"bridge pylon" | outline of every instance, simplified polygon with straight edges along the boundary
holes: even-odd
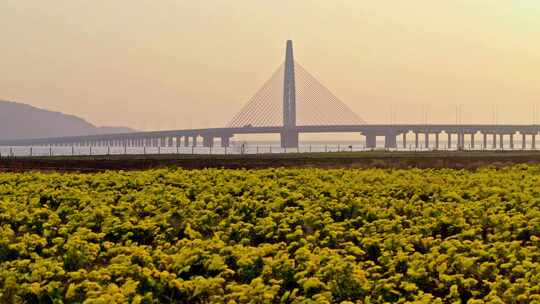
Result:
[[[291,40],[288,40],[286,44],[286,54],[284,74],[283,101],[283,130],[281,133],[281,144],[282,148],[297,148],[299,135],[296,129],[296,98],[295,75],[293,48],[293,44]]]

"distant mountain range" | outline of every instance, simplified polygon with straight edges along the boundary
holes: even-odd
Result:
[[[25,104],[0,100],[0,139],[22,139],[71,136],[101,134],[123,133],[134,132],[137,130],[124,127],[98,127],[76,116],[41,109]]]

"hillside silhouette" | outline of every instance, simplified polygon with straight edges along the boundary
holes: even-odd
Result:
[[[53,137],[101,134],[121,133],[134,132],[135,130],[123,127],[98,127],[77,116],[42,109],[21,103],[0,100],[0,139],[23,139]]]

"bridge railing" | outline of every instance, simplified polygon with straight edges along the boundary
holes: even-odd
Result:
[[[56,156],[93,156],[116,155],[189,155],[193,154],[204,155],[254,154],[299,153],[344,152],[354,152],[371,151],[375,149],[366,148],[366,144],[309,144],[301,145],[297,148],[282,148],[278,145],[263,145],[253,145],[222,147],[133,147],[111,146],[104,147],[86,146],[69,146],[7,147],[0,147],[0,158],[13,157],[33,157]],[[389,149],[378,148],[374,150],[400,151],[431,151],[435,150],[434,148],[416,147],[410,145],[405,148]],[[473,147],[466,145],[463,150],[473,150],[477,151],[488,150],[493,151],[502,149],[494,148],[490,145],[483,147],[480,145]],[[438,150],[447,151],[455,151],[456,147],[447,148],[446,145],[441,145]],[[512,149],[506,148],[503,150],[524,150],[519,147]],[[531,147],[525,150],[533,150]]]

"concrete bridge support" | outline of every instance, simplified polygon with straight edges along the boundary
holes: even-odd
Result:
[[[198,143],[197,140],[198,140],[197,136],[192,136],[192,147],[197,147]]]
[[[296,148],[298,147],[299,139],[299,135],[297,131],[291,130],[285,130],[280,133],[281,138],[281,147],[284,148]]]
[[[366,138],[366,148],[371,149],[377,148],[376,147],[376,135],[374,134],[366,133],[368,134],[364,134]]]
[[[429,133],[427,132],[425,133],[424,134],[424,145],[427,150],[429,147]]]
[[[504,140],[504,134],[499,134],[499,143],[500,149],[503,149],[504,147],[504,143],[503,138]]]
[[[465,134],[463,132],[459,132],[458,135],[458,148],[459,150],[463,150],[465,147]]]
[[[482,149],[487,149],[487,133],[483,133],[482,136],[483,134],[483,140]]]
[[[203,147],[213,147],[214,141],[214,137],[212,136],[203,136]]]
[[[392,149],[397,148],[397,139],[396,141],[397,135],[398,134],[392,133],[385,135],[385,148],[388,149]]]
[[[536,134],[532,134],[532,144],[531,142],[532,149],[536,149]]]
[[[407,132],[404,132],[402,135],[402,145],[403,149],[406,149],[407,145]]]
[[[230,145],[230,137],[228,136],[222,136],[221,139],[221,147],[229,147]]]
[[[510,149],[514,149],[514,134],[510,134]]]
[[[524,133],[520,134],[522,135],[521,146],[522,150],[525,150],[526,148],[526,137]]]
[[[439,138],[440,134],[439,133],[435,133],[435,149],[438,150],[439,150],[440,144]]]
[[[419,147],[419,133],[415,132],[415,149],[418,149]]]
[[[475,148],[475,133],[471,133],[470,136],[470,148],[473,149]]]
[[[497,137],[495,133],[493,133],[492,136],[492,148],[495,149],[497,148]]]
[[[189,147],[189,136],[184,136],[184,147]]]
[[[450,149],[451,149],[452,145],[452,141],[451,137],[452,135],[449,131],[447,134],[447,148]]]

